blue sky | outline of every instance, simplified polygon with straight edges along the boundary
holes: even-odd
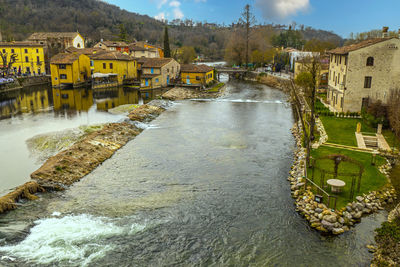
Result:
[[[383,26],[389,26],[391,30],[396,30],[400,28],[400,22],[398,14],[398,10],[400,10],[400,0],[249,0],[245,1],[241,0],[105,0],[105,1],[116,5],[124,9],[141,14],[145,14],[160,19],[164,18],[170,20],[177,18],[185,19],[188,18],[197,21],[205,21],[229,24],[237,20],[241,13],[245,4],[250,3],[256,16],[258,22],[275,23],[287,24],[294,21],[298,24],[302,24],[315,28],[327,30],[331,30],[345,38],[349,36],[350,32],[356,33],[373,29],[379,29]]]

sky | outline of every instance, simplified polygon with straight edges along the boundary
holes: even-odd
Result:
[[[294,21],[299,25],[302,24],[318,29],[332,31],[342,36],[343,38],[347,38],[351,32],[355,33],[367,31],[374,29],[380,29],[384,26],[389,26],[391,31],[400,29],[400,21],[398,18],[398,10],[400,10],[400,0],[103,0],[109,3],[114,4],[123,9],[141,14],[148,15],[157,19],[166,19],[170,21],[176,18],[183,19],[192,19],[196,21],[225,24],[228,25],[238,20],[246,4],[250,4],[255,15],[258,23],[275,23],[288,24]]]

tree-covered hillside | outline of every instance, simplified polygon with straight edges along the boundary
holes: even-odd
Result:
[[[126,31],[129,40],[147,40],[152,43],[163,45],[163,40],[165,23],[156,20],[148,16],[130,12],[123,10],[116,6],[97,0],[0,0],[0,29],[5,40],[23,40],[33,32],[42,31],[79,31],[91,44],[98,41],[102,38],[112,40],[118,39],[122,23]],[[222,59],[225,54],[225,48],[235,31],[235,27],[195,22],[191,20],[174,20],[169,23],[169,36],[172,50],[182,47],[193,47],[197,54],[202,54],[211,59]],[[318,38],[322,40],[331,40],[335,39],[341,41],[340,37],[329,32],[305,28],[302,32],[305,39]],[[278,34],[283,29],[283,25],[272,25],[262,26],[258,25],[255,30],[259,29],[263,32],[268,28],[268,34]],[[261,35],[257,32],[256,36]]]

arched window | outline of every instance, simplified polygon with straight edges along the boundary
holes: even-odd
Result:
[[[372,57],[368,57],[367,60],[367,64],[365,65],[369,66],[373,66],[374,64],[374,58]]]

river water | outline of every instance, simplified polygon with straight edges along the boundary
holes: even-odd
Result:
[[[113,115],[107,112],[108,109],[125,104],[137,104],[140,97],[138,90],[127,88],[93,89],[86,89],[62,90],[39,86],[8,92],[0,93],[0,167],[1,171],[0,180],[0,197],[15,187],[29,181],[31,173],[40,167],[43,162],[36,159],[30,152],[26,143],[27,140],[37,135],[77,128],[86,125],[93,125],[119,121],[125,117],[121,115]]]
[[[40,200],[27,203],[16,210],[0,216],[0,257],[4,266],[367,266],[371,258],[365,246],[373,242],[373,230],[385,219],[384,212],[363,219],[362,223],[348,233],[338,237],[325,237],[311,229],[303,218],[295,210],[287,179],[293,157],[294,141],[290,131],[293,123],[292,113],[283,93],[265,86],[248,83],[230,82],[227,96],[217,100],[187,101],[178,102],[158,118],[140,135],[121,149],[110,159],[67,191],[44,195]]]

